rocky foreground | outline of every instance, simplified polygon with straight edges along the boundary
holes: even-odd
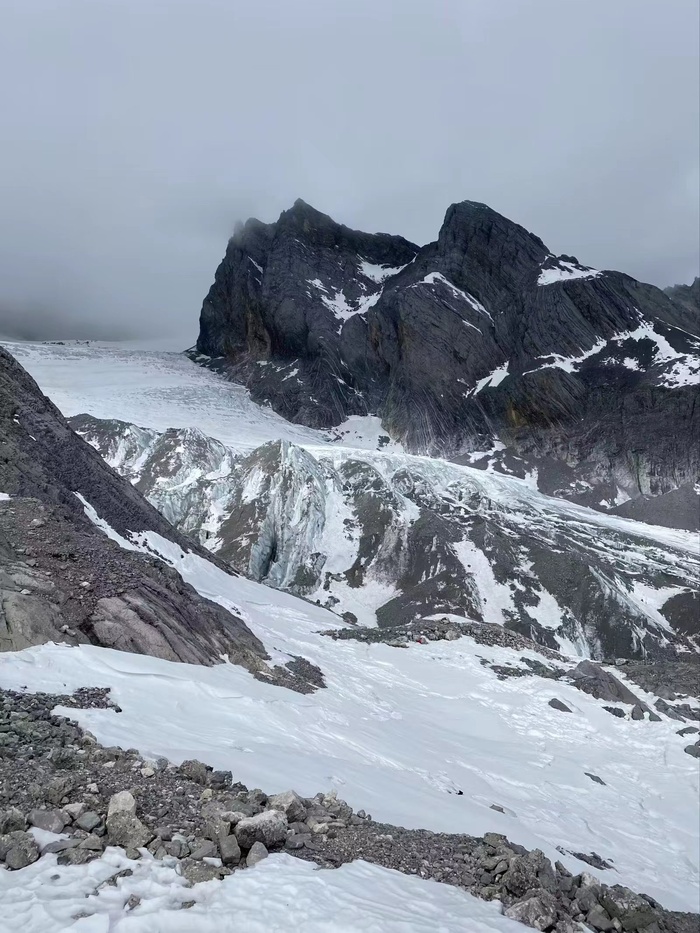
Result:
[[[606,885],[585,871],[574,876],[558,861],[553,866],[540,850],[528,851],[499,834],[489,833],[482,838],[408,830],[375,822],[362,811],[356,813],[333,793],[304,798],[291,791],[271,796],[233,781],[230,771],[216,771],[194,759],[175,766],[164,759],[145,761],[136,750],[103,746],[74,723],[52,712],[55,707],[114,707],[107,689],[82,689],[70,697],[0,691],[0,859],[6,870],[20,870],[42,857],[55,855],[60,864],[81,865],[99,857],[110,846],[121,847],[130,859],[154,857],[175,868],[188,884],[221,879],[237,870],[250,869],[272,851],[282,851],[329,868],[359,859],[462,888],[479,897],[500,901],[506,915],[537,930],[569,933],[584,930],[642,933],[696,933],[700,928],[700,916],[666,911],[656,900],[619,885]],[[569,853],[580,860],[614,872],[614,867],[593,853]],[[118,887],[121,872],[104,882]]]

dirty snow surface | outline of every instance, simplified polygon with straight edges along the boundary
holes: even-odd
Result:
[[[157,553],[203,595],[240,614],[274,657],[303,656],[323,669],[327,687],[307,696],[258,681],[241,668],[226,663],[204,668],[87,646],[46,645],[0,655],[0,687],[62,694],[82,686],[108,686],[122,713],[109,709],[69,710],[103,744],[137,748],[145,757],[165,756],[175,762],[194,757],[233,773],[234,779],[272,793],[293,788],[305,796],[332,790],[379,821],[442,832],[499,832],[530,849],[541,848],[549,858],[650,895],[670,909],[697,910],[700,837],[696,810],[700,789],[697,761],[685,753],[678,722],[622,719],[605,712],[603,703],[565,683],[537,676],[499,678],[490,665],[523,667],[525,657],[552,664],[540,655],[478,644],[468,637],[400,648],[354,641],[335,641],[319,633],[338,626],[338,618],[319,606],[224,571],[151,532],[124,540],[84,501],[91,521],[123,546]],[[477,901],[462,891],[358,862],[327,872],[283,855],[274,855],[253,869],[183,892],[171,867],[145,859],[131,866],[135,874],[94,895],[97,883],[128,865],[122,852],[112,848],[91,865],[58,867],[51,855],[18,872],[0,871],[0,930],[43,933],[71,929],[77,933],[217,931],[335,933],[467,933],[525,929],[498,914],[498,905]],[[246,392],[174,354],[79,347],[12,344],[9,348],[66,415],[85,412],[157,429],[195,426],[239,452],[281,437],[335,460],[350,455],[350,448],[381,443],[376,423],[355,422],[337,438],[289,423],[252,403]],[[575,534],[584,518],[606,529],[630,530],[637,524],[543,497],[524,482],[479,474],[499,502],[525,503],[534,522],[553,509]],[[649,549],[661,544],[685,551],[690,538],[680,531],[643,526]],[[558,849],[598,854],[615,867],[599,872]],[[380,447],[373,455],[379,467],[394,455]],[[131,893],[143,899],[133,912],[122,909]],[[554,696],[572,709],[568,715],[548,706]],[[72,923],[70,918],[89,904],[92,916]],[[197,901],[188,911],[175,910],[181,899]],[[653,704],[655,698],[633,685],[640,699]],[[427,473],[448,468],[436,460]],[[577,659],[563,660],[557,666],[572,667]]]
[[[242,782],[274,792],[292,787],[304,795],[334,789],[355,808],[364,808],[380,821],[443,832],[500,832],[528,848],[538,847],[578,871],[585,866],[556,852],[557,845],[575,852],[597,852],[616,867],[600,875],[652,895],[668,907],[691,909],[697,901],[698,825],[690,816],[696,812],[699,789],[697,762],[684,753],[677,722],[666,719],[658,723],[615,718],[603,709],[602,703],[564,683],[534,676],[501,680],[483,662],[520,666],[527,654],[475,644],[470,638],[400,648],[349,641],[337,642],[320,634],[337,620],[324,609],[224,571],[149,531],[126,542],[110,528],[109,535],[125,546],[157,552],[203,595],[237,612],[277,658],[300,654],[322,667],[328,687],[308,697],[259,682],[241,668],[227,664],[205,669],[101,648],[47,645],[0,656],[0,686],[61,693],[85,685],[110,686],[122,713],[109,709],[71,710],[70,714],[105,744],[138,748],[146,757],[165,756],[176,762],[193,757],[231,771]],[[555,695],[574,711],[564,715],[548,705]],[[600,776],[605,786],[592,781],[586,772]]]
[[[185,887],[181,876],[162,862],[145,857],[137,861],[126,858],[123,851],[110,847],[102,857],[84,866],[57,866],[55,855],[49,855],[19,873],[0,872],[0,902],[3,906],[2,933],[53,933],[68,930],[78,933],[286,933],[297,930],[306,933],[467,933],[518,933],[524,926],[499,915],[498,906],[477,899],[455,888],[407,876],[359,861],[334,871],[320,871],[312,864],[284,855],[271,856],[253,870],[235,873],[222,881],[201,882],[194,888]],[[96,891],[98,885],[127,868],[134,873]],[[124,906],[131,896],[141,897],[141,905],[126,913]],[[82,910],[92,915],[76,921],[72,918]],[[195,901],[191,907],[182,911],[180,904]],[[8,914],[17,918],[13,923],[7,922]]]

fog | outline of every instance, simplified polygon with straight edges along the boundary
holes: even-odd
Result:
[[[196,340],[199,309],[236,221],[252,216],[271,222],[298,197],[354,228],[399,233],[421,244],[435,239],[448,204],[465,199],[484,201],[538,234],[556,253],[567,252],[596,267],[616,268],[661,286],[692,279],[698,273],[700,200],[698,66],[699,9],[696,0],[660,3],[542,0],[255,0],[0,0],[0,334],[33,338],[84,337],[111,339],[166,335],[188,346]]]

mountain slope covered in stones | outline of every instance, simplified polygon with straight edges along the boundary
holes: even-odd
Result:
[[[351,231],[299,200],[272,225],[250,219],[231,240],[202,309],[195,358],[246,385],[257,402],[266,403],[292,422],[323,428],[341,425],[350,416],[378,415],[388,435],[413,452],[462,457],[520,476],[536,468],[540,490],[597,508],[615,508],[630,499],[640,499],[636,517],[644,517],[645,499],[680,489],[697,528],[697,502],[691,494],[698,471],[698,447],[685,441],[698,430],[697,382],[700,369],[697,311],[689,304],[619,272],[593,270],[570,256],[554,256],[538,237],[482,204],[468,201],[450,206],[436,242],[419,248],[400,237]]]

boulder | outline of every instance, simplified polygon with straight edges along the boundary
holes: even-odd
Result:
[[[206,862],[194,860],[190,858],[186,858],[181,863],[181,871],[184,878],[191,884],[195,884],[212,880],[219,879],[228,874],[230,871],[223,866],[212,865]]]
[[[307,808],[302,799],[295,791],[290,790],[270,797],[269,796],[268,803],[269,808],[284,812],[289,823],[297,822],[303,822],[306,817],[306,812]]]
[[[255,842],[261,842],[268,848],[284,844],[287,835],[288,823],[286,815],[282,811],[270,810],[242,820],[235,826],[235,836],[242,849],[247,850],[251,849]]]
[[[201,860],[205,858],[214,858],[218,857],[219,852],[216,844],[210,840],[204,840],[191,851],[191,858],[195,860]]]
[[[586,920],[589,925],[596,931],[603,931],[606,933],[615,929],[612,919],[604,908],[599,904],[595,904],[588,913]]]
[[[548,705],[556,710],[564,712],[571,713],[572,711],[569,707],[557,698],[553,698],[549,700]]]
[[[82,802],[73,803],[67,804],[63,807],[63,811],[68,815],[71,821],[74,821],[84,813],[86,809],[86,804]]]
[[[689,745],[684,748],[685,752],[695,758],[700,758],[700,745],[695,744],[693,745]]]
[[[65,824],[64,818],[60,812],[56,810],[48,810],[34,809],[29,814],[29,821],[30,825],[46,831],[59,834],[63,831]]]
[[[620,920],[625,931],[636,931],[652,924],[657,916],[654,909],[645,898],[620,885],[614,885],[603,889],[600,899],[601,904],[611,918]]]
[[[505,916],[522,923],[539,931],[549,930],[555,922],[557,915],[557,906],[554,897],[545,891],[537,895],[515,903],[506,908],[504,912]]]
[[[17,831],[24,831],[27,825],[27,822],[23,813],[16,808],[12,807],[5,811],[0,813],[0,836]]]
[[[14,831],[0,837],[0,859],[4,859],[7,868],[13,870],[24,868],[38,860],[40,854],[38,844],[30,833],[22,831]]]
[[[555,872],[550,862],[541,850],[535,849],[525,855],[519,855],[512,859],[508,870],[503,877],[503,882],[507,890],[516,897],[523,897],[527,892],[541,888],[549,892],[555,892],[557,887]]]
[[[235,835],[229,835],[219,838],[219,850],[222,861],[225,865],[238,865],[241,858],[241,850]]]
[[[582,660],[570,674],[575,686],[598,699],[608,702],[620,702],[632,705],[637,705],[643,710],[647,709],[646,704],[642,704],[638,697],[615,676],[595,662],[588,660]]]
[[[136,849],[146,846],[154,837],[153,833],[136,817],[125,811],[118,811],[107,817],[107,836],[110,844],[124,847],[126,849]]]
[[[205,764],[195,759],[190,759],[182,762],[179,767],[180,772],[188,779],[194,782],[203,785],[207,785],[209,778],[209,770]]]
[[[268,856],[268,850],[262,842],[257,841],[252,846],[246,858],[246,864],[249,868],[253,867]]]
[[[86,838],[79,842],[77,848],[90,850],[100,852],[103,850],[103,844],[101,838],[94,834],[90,834]]]
[[[108,809],[108,818],[117,813],[122,813],[132,816],[136,816],[136,803],[134,797],[130,792],[125,790],[112,795],[109,802]]]
[[[89,833],[96,829],[102,822],[102,819],[99,814],[94,811],[85,811],[75,822],[75,826]]]

